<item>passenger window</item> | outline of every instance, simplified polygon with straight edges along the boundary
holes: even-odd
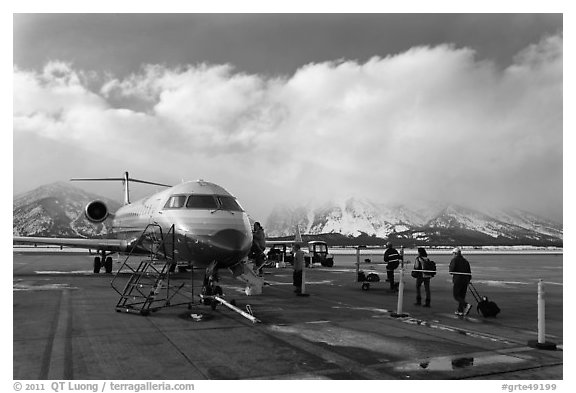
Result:
[[[178,195],[170,197],[165,206],[165,208],[182,208],[185,204],[187,195]]]
[[[217,204],[215,198],[211,195],[191,195],[188,200],[186,206],[187,208],[202,209],[217,209]]]
[[[221,206],[221,208],[225,210],[236,211],[244,211],[241,207],[233,197],[227,196],[218,196]]]

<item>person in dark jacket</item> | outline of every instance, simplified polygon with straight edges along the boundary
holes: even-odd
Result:
[[[301,294],[302,288],[303,271],[305,262],[304,261],[304,253],[301,249],[300,244],[296,243],[293,247],[294,258],[293,269],[293,286],[295,286],[295,294]]]
[[[393,246],[391,242],[388,242],[386,245],[387,248],[384,254],[384,262],[386,262],[387,278],[387,282],[388,280],[390,284],[390,288],[393,292],[398,290],[398,284],[394,282],[394,271],[399,265],[401,260],[401,256],[398,252]]]
[[[265,256],[264,251],[266,247],[266,239],[263,227],[261,225],[259,222],[255,222],[253,232],[253,241],[251,249],[251,256],[254,258],[257,269],[263,264],[265,260]]]
[[[462,256],[460,248],[454,248],[452,253],[454,254],[449,267],[449,273],[452,274],[453,286],[453,297],[458,303],[458,308],[455,314],[459,316],[463,316],[468,314],[472,305],[466,302],[466,295],[469,283],[471,279],[471,271],[469,262]]]
[[[426,297],[424,307],[431,307],[430,282],[431,278],[433,275],[429,272],[418,272],[418,276],[416,278],[416,290],[417,294],[416,301],[415,305],[422,305],[421,287],[424,283],[425,293]],[[426,261],[428,261],[427,253],[425,249],[419,246],[418,251],[418,255],[415,260],[414,267],[415,270],[425,270],[424,267]]]

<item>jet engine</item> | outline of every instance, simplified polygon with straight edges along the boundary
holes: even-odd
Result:
[[[94,223],[100,223],[106,220],[109,214],[109,210],[104,202],[97,200],[95,200],[86,205],[85,210],[85,215],[88,220]]]

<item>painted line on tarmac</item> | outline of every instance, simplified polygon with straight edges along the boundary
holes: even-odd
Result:
[[[73,379],[72,350],[72,304],[69,291],[63,290],[61,294],[57,313],[51,327],[50,339],[44,353],[40,375],[40,379],[48,379],[55,380],[68,379]]]
[[[353,269],[333,269],[333,268],[329,270],[334,273],[353,273],[357,270]]]
[[[331,280],[313,281],[310,281],[306,280],[305,284],[308,285],[333,285],[335,281]],[[291,282],[281,282],[277,281],[267,280],[265,281],[271,285],[293,285],[293,283]]]
[[[90,275],[94,275],[93,271],[87,270],[83,270],[79,271],[35,271],[34,273],[38,275],[52,275],[65,274],[69,275],[69,274]]]
[[[36,283],[14,282],[13,285],[13,291],[39,291],[62,290],[76,290],[80,288],[75,287],[71,287],[66,283],[47,284],[41,285],[36,285]]]
[[[370,311],[383,314],[388,314],[392,312],[391,310],[384,309],[372,307],[363,307],[343,306],[332,306],[332,308],[337,309],[347,309],[363,311]]]
[[[513,281],[491,280],[474,280],[474,284],[479,283],[492,287],[506,287],[512,285],[530,285],[533,284],[529,282],[517,281]]]
[[[419,319],[412,317],[407,317],[403,318],[396,318],[400,321],[408,324],[415,325],[423,326],[435,329],[452,332],[470,337],[477,338],[486,339],[494,342],[498,342],[506,344],[518,344],[518,342],[513,341],[508,338],[487,333],[483,333],[475,331],[468,329],[447,325],[436,322],[431,322],[424,320]],[[466,319],[473,320],[472,318],[468,318]]]

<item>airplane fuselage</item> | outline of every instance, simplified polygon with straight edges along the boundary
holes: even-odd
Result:
[[[178,261],[190,262],[197,266],[206,266],[216,260],[219,267],[228,267],[237,263],[249,253],[252,243],[252,234],[249,220],[247,215],[234,197],[223,188],[213,183],[201,181],[183,183],[122,207],[116,212],[112,222],[113,236],[132,244],[138,239],[149,224],[156,224],[162,228],[163,233],[167,234],[174,225],[174,248],[175,256]],[[138,251],[145,252],[147,247],[145,241]]]

